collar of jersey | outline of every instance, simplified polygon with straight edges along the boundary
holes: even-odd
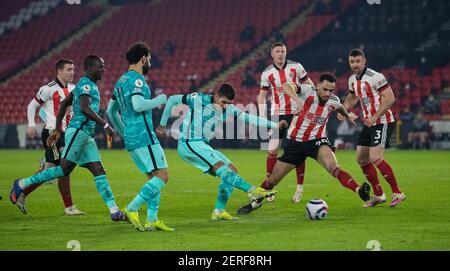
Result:
[[[60,80],[59,80],[56,76],[55,81],[63,90],[65,87]]]
[[[282,69],[285,69],[287,65],[288,61],[286,58],[284,65],[283,63]],[[275,69],[280,70],[282,70],[276,66],[275,62],[273,62],[273,67],[274,65]]]
[[[363,77],[367,69],[367,67],[364,67],[363,71],[359,74],[361,75],[356,75],[357,80],[361,80]]]

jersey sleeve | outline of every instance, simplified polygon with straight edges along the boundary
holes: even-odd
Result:
[[[144,84],[145,85],[143,80],[139,78],[137,78],[133,81],[132,86],[130,86],[131,90],[131,96],[136,95],[140,95],[144,96],[145,90]]]
[[[349,76],[348,83],[348,89],[351,94],[355,94],[355,91],[352,84],[353,84],[352,81],[353,81],[351,76],[350,78]]]
[[[80,85],[80,88],[77,94],[79,95],[77,96],[88,96],[92,98],[94,95],[94,90],[93,86],[88,83],[84,83]]]
[[[333,95],[330,97],[331,105],[332,105],[334,110],[337,110],[341,105],[341,103],[339,97],[335,95]]]
[[[270,86],[268,78],[267,73],[265,73],[263,72],[261,76],[260,84],[260,88],[264,90],[269,90]]]
[[[298,78],[301,83],[305,83],[309,78],[309,77],[304,67],[299,63],[297,63],[296,67],[297,75],[298,73]]]
[[[41,105],[47,101],[49,97],[48,93],[45,88],[46,87],[41,87],[38,91],[35,97],[33,98]]]
[[[186,94],[184,94],[182,98],[182,103],[187,105],[191,108],[194,108],[195,101],[198,99],[201,99],[200,95],[196,92],[192,93]]]
[[[373,78],[373,87],[379,91],[380,93],[385,90],[389,87],[387,80],[384,75],[380,73],[376,73],[374,77]]]
[[[315,92],[315,89],[311,86],[307,84],[301,84],[299,88],[298,89],[298,94],[297,92],[298,97],[302,100],[306,100],[306,98]]]

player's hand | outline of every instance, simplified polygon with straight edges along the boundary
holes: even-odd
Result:
[[[281,129],[289,127],[289,125],[287,121],[285,120],[281,120],[278,124],[279,128]]]
[[[32,139],[37,136],[37,132],[36,127],[28,127],[26,132],[28,137],[31,139]]]
[[[349,118],[348,120],[354,125],[356,125],[355,120],[358,119],[358,116],[357,116],[352,112],[349,113]]]
[[[163,137],[165,136],[165,132],[166,130],[164,126],[159,125],[156,129],[156,133],[158,137]]]
[[[375,116],[371,116],[371,117],[364,119],[364,125],[368,126],[369,127],[370,127],[376,122],[378,118]]]
[[[115,133],[114,129],[110,126],[108,125],[105,129],[105,131],[108,137],[109,136],[111,138],[113,137]]]
[[[60,131],[55,130],[48,136],[50,137],[48,137],[46,142],[48,147],[50,147],[58,141],[61,135]]]
[[[337,113],[337,118],[339,121],[343,121],[347,119],[342,113],[338,112]]]

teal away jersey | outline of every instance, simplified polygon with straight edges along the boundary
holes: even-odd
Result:
[[[124,139],[127,150],[132,150],[150,145],[159,144],[159,142],[154,132],[152,120],[152,110],[139,113],[134,110],[132,104],[132,95],[141,95],[146,99],[151,99],[151,92],[145,80],[144,76],[134,71],[128,71],[122,75],[115,85],[113,97],[119,104],[122,121],[124,125]]]
[[[73,105],[73,117],[69,124],[68,128],[69,127],[80,129],[84,131],[88,134],[93,137],[96,123],[95,121],[89,119],[85,114],[81,112],[80,101],[80,97],[84,95],[89,96],[91,100],[90,108],[95,112],[98,113],[100,105],[100,94],[97,85],[87,77],[85,76],[80,79],[72,92],[73,96],[72,107]]]
[[[200,141],[209,142],[214,135],[216,127],[219,122],[223,122],[230,116],[238,116],[242,112],[233,105],[229,105],[225,111],[219,110],[216,109],[213,104],[213,96],[211,95],[200,93],[192,93],[183,96],[183,103],[189,106],[189,110],[186,114],[180,129],[180,135],[179,140],[184,141],[188,140],[193,141]]]

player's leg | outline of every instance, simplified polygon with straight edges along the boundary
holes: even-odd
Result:
[[[172,231],[173,229],[168,227],[158,219],[158,215],[160,200],[160,196],[161,190],[169,180],[168,171],[168,167],[163,150],[159,144],[151,145],[130,151],[132,158],[139,170],[147,175],[148,181],[144,184],[139,192],[131,202],[126,207],[124,211],[128,217],[130,222],[135,229],[141,231],[147,230],[150,231],[157,230]],[[145,228],[141,226],[138,214],[139,209],[145,204],[147,204],[147,220],[145,224]]]
[[[390,206],[393,207],[397,206],[401,202],[406,199],[405,194],[401,191],[399,187],[393,170],[387,161],[383,157],[384,148],[380,145],[370,148],[370,158],[373,164],[377,167],[381,174],[384,178],[389,184],[392,190],[393,194],[392,200]]]
[[[389,124],[384,124],[378,125],[371,127],[372,131],[371,134],[372,136],[370,144],[369,157],[370,155],[370,162],[374,164],[377,167],[381,174],[389,184],[393,192],[392,200],[390,206],[393,207],[397,206],[399,203],[406,199],[406,197],[401,191],[399,187],[393,170],[389,164],[384,158],[384,149],[389,147],[389,142],[393,129],[395,128],[393,123]]]
[[[280,139],[276,138],[275,139],[273,135],[269,140],[268,147],[268,151],[266,161],[266,176],[270,176],[277,161],[280,143]]]
[[[239,218],[233,216],[226,211],[226,206],[231,196],[234,189],[231,185],[227,184],[224,180],[221,180],[218,186],[218,195],[215,203],[215,207],[211,215],[211,220],[215,221],[222,220],[236,220]],[[238,174],[238,170],[236,166],[224,155],[221,152],[214,150],[214,152],[219,158],[229,169]]]
[[[81,166],[86,168],[90,171],[94,178],[95,184],[98,192],[108,208],[110,212],[112,221],[122,221],[126,220],[126,216],[121,212],[116,203],[114,195],[102,164],[100,155],[96,144],[94,138],[90,136],[82,131],[80,131],[76,137],[79,138],[76,155],[70,157]],[[68,149],[74,148],[69,144],[64,153]],[[70,149],[68,154],[72,153]]]
[[[301,200],[303,194],[303,190],[304,176],[306,164],[305,165],[305,162],[296,167],[296,171],[297,185],[296,190],[292,199],[292,202],[295,203],[299,203]]]
[[[102,199],[105,203],[108,208],[111,215],[111,219],[114,221],[122,221],[126,220],[126,216],[120,210],[116,203],[114,195],[103,167],[101,161],[93,161],[91,162],[87,162],[82,164],[82,166],[88,169],[94,177],[96,188]]]
[[[361,132],[357,144],[357,161],[363,172],[366,178],[371,185],[374,192],[374,196],[370,200],[364,204],[364,207],[372,207],[378,204],[384,203],[386,200],[384,193],[379,181],[376,169],[370,160],[370,146],[372,139],[371,128],[365,126]]]
[[[348,173],[339,167],[335,156],[330,146],[325,144],[318,148],[317,156],[317,160],[319,163],[321,165],[345,187],[351,190],[359,195],[362,200],[367,201],[370,197],[370,188],[369,184],[365,182],[360,186],[356,183],[353,177]]]

